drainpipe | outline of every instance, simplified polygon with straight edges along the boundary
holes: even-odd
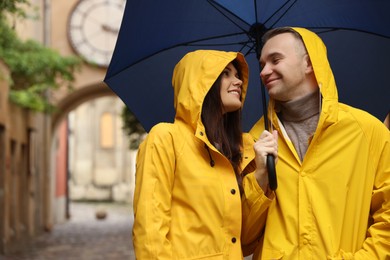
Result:
[[[69,116],[66,116],[67,133],[66,146],[66,182],[65,187],[66,189],[65,194],[66,192],[65,199],[65,216],[67,220],[71,218],[70,212],[69,193],[69,183],[71,174],[70,171],[70,151],[69,146],[70,144],[69,137],[72,133],[72,129],[71,131]]]
[[[44,187],[44,204],[43,202],[44,208],[43,210],[44,218],[45,231],[51,231],[53,224],[53,220],[52,207],[54,191],[52,188],[53,186],[52,182],[56,179],[52,177],[52,171],[54,168],[52,164],[53,160],[52,159],[51,152],[52,146],[50,145],[52,140],[51,127],[51,119],[48,113],[44,113],[44,141],[45,139],[44,152],[45,174]],[[49,47],[51,43],[50,39],[51,19],[50,20],[51,9],[50,0],[43,0],[43,42],[44,46]],[[45,93],[46,100],[49,100],[50,94],[48,89]]]

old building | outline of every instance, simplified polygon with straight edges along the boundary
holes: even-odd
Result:
[[[74,0],[64,1],[42,0],[32,0],[30,13],[38,12],[38,19],[15,22],[15,28],[22,39],[33,39],[60,52],[62,56],[77,55],[84,60],[80,70],[75,75],[74,89],[70,91],[64,87],[49,96],[58,108],[55,114],[47,115],[21,108],[8,101],[9,84],[7,78],[9,71],[6,65],[0,61],[0,147],[0,253],[16,250],[34,236],[51,229],[53,225],[65,221],[70,215],[68,204],[73,200],[101,200],[127,203],[131,201],[134,182],[134,157],[136,152],[128,150],[128,143],[122,129],[121,113],[124,105],[102,81],[111,57],[125,4],[125,0]]]

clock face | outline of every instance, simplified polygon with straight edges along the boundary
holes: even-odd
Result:
[[[80,0],[76,5],[71,14],[68,25],[68,29],[70,42],[74,50],[88,62],[94,64],[104,67],[108,66],[114,49],[120,26],[125,6],[125,0]]]

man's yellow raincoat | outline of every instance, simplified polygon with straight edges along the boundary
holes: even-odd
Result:
[[[134,202],[135,220],[133,230],[133,242],[137,259],[145,260],[156,259],[229,259],[233,260],[242,259],[241,242],[241,222],[242,218],[240,194],[234,170],[228,159],[219,152],[208,140],[200,116],[204,98],[215,81],[227,65],[235,59],[239,60],[243,83],[242,99],[245,98],[248,81],[248,68],[241,53],[230,52],[202,51],[187,54],[175,68],[173,78],[176,115],[174,124],[161,123],[152,128],[146,139],[140,147],[137,160],[136,183]],[[254,157],[252,137],[247,133],[243,138],[244,144],[242,169],[246,168]]]
[[[252,210],[250,217],[245,220],[244,227],[251,227],[250,232],[244,233],[242,242],[251,253],[249,246],[252,241],[256,244],[255,234],[261,233],[254,259],[362,259],[366,260],[377,259],[390,259],[390,132],[381,122],[365,112],[338,102],[338,97],[334,77],[327,59],[326,48],[320,39],[314,34],[304,29],[293,28],[301,34],[310,57],[322,96],[322,108],[317,128],[311,140],[305,158],[301,161],[292,143],[287,136],[273,108],[274,102],[270,101],[268,111],[273,126],[279,133],[279,159],[276,167],[278,182],[276,196],[266,212],[261,206],[265,200],[261,190],[257,190],[259,201],[248,200],[244,205],[249,205]],[[263,130],[263,118],[250,130],[254,138],[258,138]],[[247,198],[254,198],[256,191],[250,193],[253,183],[246,182]],[[367,91],[371,91],[368,85]]]

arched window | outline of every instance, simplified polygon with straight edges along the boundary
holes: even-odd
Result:
[[[114,146],[114,127],[113,116],[110,112],[106,112],[102,114],[100,121],[100,144],[101,148],[113,148]]]

